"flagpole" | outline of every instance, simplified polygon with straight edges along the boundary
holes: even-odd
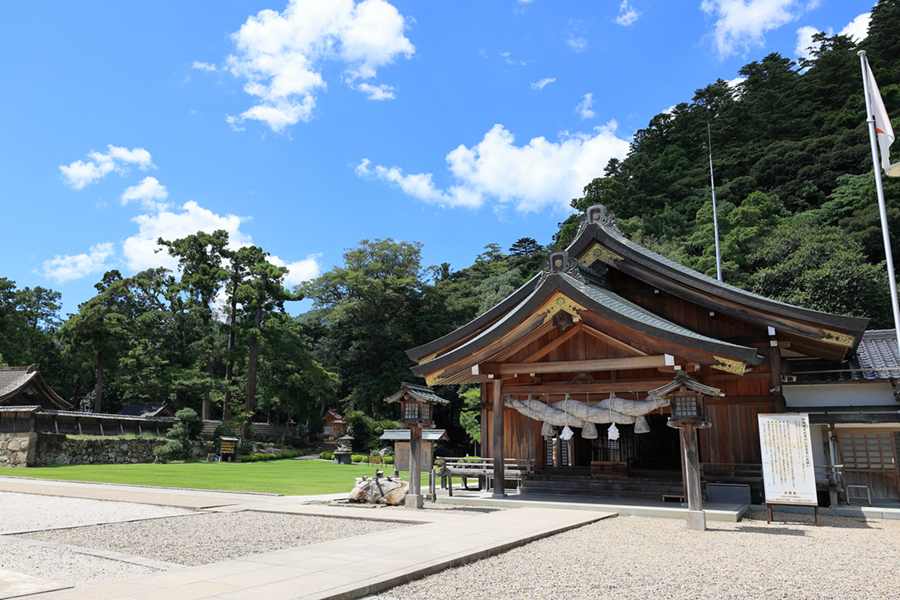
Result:
[[[708,131],[708,141],[711,183],[712,195],[712,203],[714,222],[714,233],[717,271],[717,277],[718,281],[722,281],[721,261],[717,219],[717,213],[712,158],[710,125],[708,121],[707,125]],[[898,343],[900,343],[900,334],[898,334]]]
[[[898,295],[891,247],[890,242],[880,163],[876,141],[875,121],[872,110],[868,77],[867,59],[865,49],[858,52],[860,58],[863,78],[867,118],[877,192],[883,240],[890,286],[895,333],[898,346],[898,352],[900,352],[900,305],[898,305]]]

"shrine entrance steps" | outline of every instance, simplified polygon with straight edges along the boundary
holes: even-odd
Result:
[[[590,475],[590,468],[570,467],[540,470],[531,475],[523,475],[518,492],[524,499],[531,495],[588,496],[606,498],[626,498],[659,501],[669,499],[675,501],[684,496],[681,473],[670,471],[633,471],[630,477],[599,477]]]

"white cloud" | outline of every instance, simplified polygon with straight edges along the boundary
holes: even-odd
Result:
[[[214,72],[218,70],[215,64],[201,62],[199,61],[194,61],[192,68],[199,70],[210,72]]]
[[[89,275],[107,270],[106,259],[114,254],[112,242],[105,242],[94,245],[90,248],[89,252],[76,255],[56,255],[53,259],[45,261],[35,272],[39,273],[59,283],[81,278]]]
[[[149,210],[162,210],[168,207],[168,203],[163,202],[169,196],[165,186],[161,185],[155,177],[148,176],[137,185],[128,187],[121,196],[121,201],[122,205],[126,205],[131,201],[140,201],[143,207]]]
[[[587,40],[583,37],[577,36],[570,36],[566,38],[566,43],[574,52],[582,52],[587,48],[588,44]]]
[[[738,85],[744,82],[748,78],[744,77],[740,77],[740,76],[726,82],[731,89],[736,89]]]
[[[592,93],[587,93],[582,98],[581,102],[577,106],[575,110],[581,117],[582,120],[592,118],[596,116],[596,113],[592,110],[593,102]]]
[[[446,156],[449,171],[457,183],[445,191],[435,187],[431,173],[405,175],[400,167],[372,166],[370,159],[363,159],[356,168],[357,176],[376,178],[397,186],[406,194],[427,202],[450,207],[463,206],[476,209],[492,198],[502,205],[513,205],[519,211],[532,212],[547,208],[568,212],[570,199],[582,196],[583,186],[601,173],[610,158],[625,158],[629,148],[628,142],[615,136],[616,122],[611,120],[607,125],[595,128],[593,133],[560,133],[560,142],[550,142],[542,137],[532,139],[526,146],[515,146],[514,136],[501,125],[495,125],[480,142],[471,148],[461,145]]]
[[[250,236],[240,231],[240,225],[248,218],[231,215],[221,216],[199,206],[196,202],[190,201],[183,205],[178,213],[164,210],[151,214],[140,215],[131,220],[138,224],[139,230],[137,234],[126,239],[123,243],[123,255],[128,268],[135,272],[150,268],[162,266],[173,270],[177,269],[177,259],[168,255],[166,250],[157,245],[157,239],[161,237],[168,240],[179,239],[201,231],[211,233],[222,228],[229,233],[229,247],[237,248],[251,242]]]
[[[91,160],[87,162],[77,160],[67,165],[60,165],[59,169],[65,184],[74,189],[79,190],[114,171],[123,174],[127,173],[130,165],[135,165],[144,172],[150,168],[157,168],[153,165],[150,153],[142,148],[136,148],[129,150],[123,147],[116,147],[109,144],[107,153],[91,151],[88,155]]]
[[[228,57],[227,62],[233,75],[247,79],[243,90],[258,100],[256,105],[237,116],[229,116],[227,120],[235,129],[246,119],[262,121],[274,131],[279,132],[301,120],[308,123],[316,104],[316,94],[327,87],[321,72],[322,63],[331,60],[342,63],[344,81],[352,85],[357,81],[374,79],[379,68],[392,63],[398,55],[412,56],[416,49],[404,35],[405,20],[395,7],[384,0],[366,0],[356,3],[352,0],[291,0],[284,12],[264,10],[249,18],[232,37],[237,49],[236,54]],[[364,83],[356,87],[374,99],[387,99],[392,89],[388,86],[380,89]]]
[[[800,28],[796,31],[797,35],[797,43],[795,49],[795,55],[799,58],[809,58],[811,55],[811,49],[813,45],[813,36],[821,31],[813,26],[805,26]],[[826,33],[830,36],[832,30],[828,30]]]
[[[357,89],[367,94],[371,100],[378,100],[393,99],[395,96],[394,91],[394,87],[383,84],[375,86],[365,83],[363,83],[357,86]]]
[[[615,23],[624,26],[628,26],[636,22],[642,13],[636,11],[627,0],[623,0],[619,8],[619,12],[617,16],[613,21]]]
[[[500,54],[504,59],[506,63],[511,65],[518,66],[526,66],[528,61],[520,61],[510,58],[511,53],[507,51],[505,52],[501,52]]]
[[[845,27],[840,32],[840,34],[851,37],[857,43],[861,41],[867,37],[869,24],[871,17],[871,13],[862,13],[855,18]]]
[[[764,43],[764,34],[793,21],[820,4],[821,0],[702,0],[701,9],[716,20],[712,35],[718,55],[723,58],[740,53],[745,53],[752,49],[762,47]]]
[[[287,263],[275,255],[269,256],[267,260],[273,265],[281,267],[287,267],[289,272],[285,277],[283,281],[286,287],[292,287],[318,277],[321,273],[321,267],[319,263],[320,253],[308,255],[306,259],[290,263]]]
[[[532,82],[530,85],[531,89],[541,90],[547,85],[556,81],[556,78],[545,78],[536,82]]]

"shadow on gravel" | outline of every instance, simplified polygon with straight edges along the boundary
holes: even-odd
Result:
[[[757,526],[743,527],[732,532],[737,533],[752,533],[774,535],[782,535],[803,537],[807,535],[807,532],[803,530],[792,529],[770,525],[758,527]]]

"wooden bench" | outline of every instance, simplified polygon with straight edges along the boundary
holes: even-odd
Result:
[[[494,460],[490,458],[438,457],[437,461],[440,465],[441,488],[450,490],[448,495],[452,496],[452,477],[461,477],[464,488],[468,490],[467,478],[476,476],[479,480],[479,489],[481,489],[481,482],[484,481],[484,489],[490,489],[494,471]],[[521,476],[534,473],[535,463],[533,459],[511,459],[504,459],[504,479],[515,480],[518,486],[521,481]]]

